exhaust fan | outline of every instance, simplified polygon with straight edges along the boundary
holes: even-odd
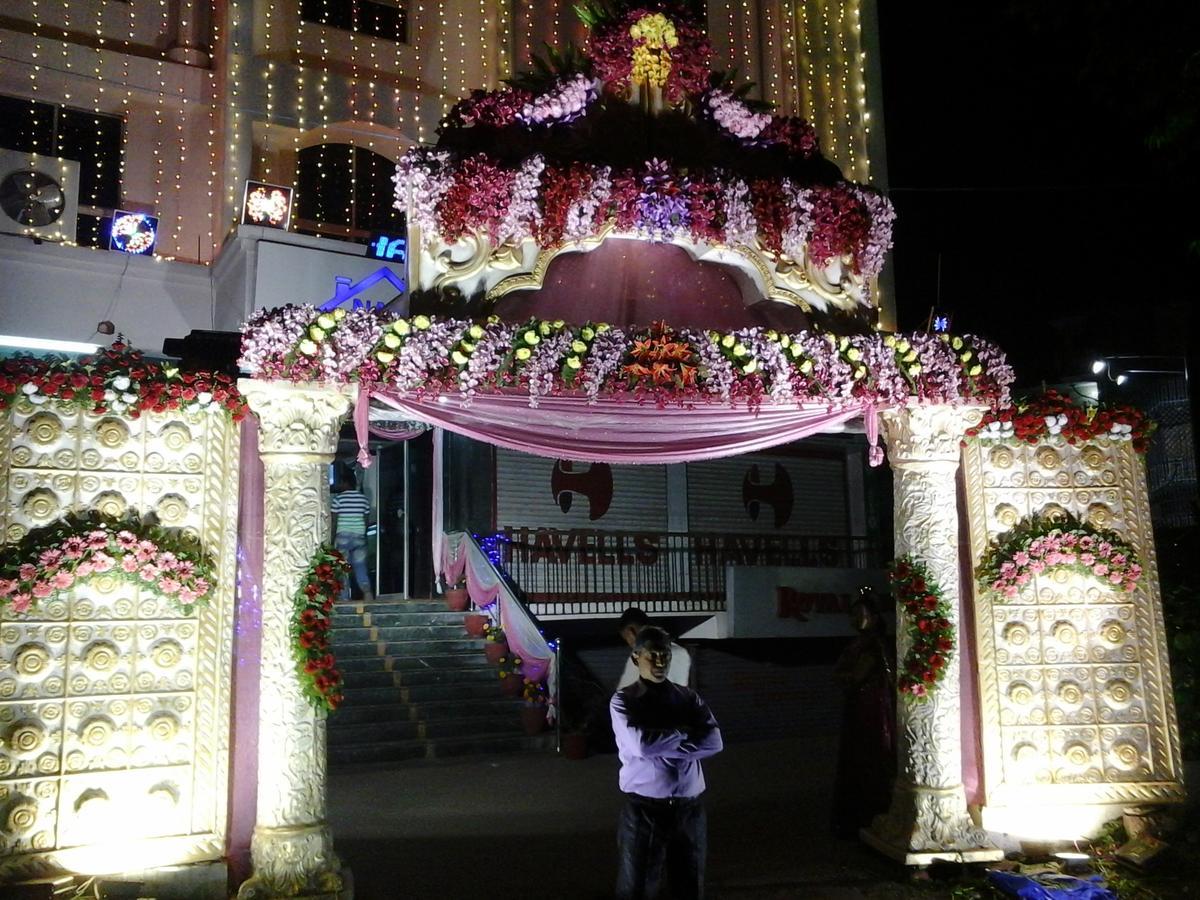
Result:
[[[79,165],[76,161],[15,151],[0,151],[0,232],[32,236],[51,241],[75,241],[76,225],[78,202]]]

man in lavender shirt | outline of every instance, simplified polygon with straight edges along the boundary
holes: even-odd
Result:
[[[631,655],[640,672],[638,681],[614,694],[609,706],[621,764],[618,784],[627,797],[618,825],[619,867],[616,894],[617,900],[650,900],[656,896],[665,870],[672,898],[691,900],[702,897],[707,840],[705,811],[700,797],[706,787],[700,760],[723,750],[722,736],[713,714],[695,691],[667,680],[671,659],[671,638],[664,630],[650,625],[639,632]]]

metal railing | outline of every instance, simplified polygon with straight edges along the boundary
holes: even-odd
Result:
[[[873,568],[884,564],[873,541],[861,537],[754,534],[674,533],[507,527],[497,536],[494,558],[513,582],[519,585],[532,606],[548,602],[571,605],[608,603],[619,609],[633,602],[644,605],[668,602],[677,612],[724,610],[726,565]]]

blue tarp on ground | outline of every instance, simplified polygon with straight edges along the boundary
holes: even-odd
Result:
[[[1047,874],[1036,876],[1026,876],[1014,873],[990,870],[986,874],[992,884],[1009,895],[1026,900],[1118,900],[1117,895],[1107,889],[1099,875],[1085,879],[1064,875]]]

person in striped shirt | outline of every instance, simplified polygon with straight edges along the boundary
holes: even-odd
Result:
[[[350,564],[354,579],[367,602],[374,599],[367,563],[367,525],[371,510],[370,502],[366,496],[357,489],[354,480],[344,474],[335,486],[335,492],[330,500],[334,520],[335,546],[346,558]],[[348,581],[343,590],[343,599],[350,599],[350,586]]]

